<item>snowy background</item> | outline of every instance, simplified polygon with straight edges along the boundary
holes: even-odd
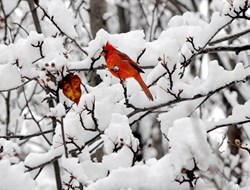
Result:
[[[1,0],[0,5],[0,134],[0,189],[9,190],[31,190],[78,189],[95,190],[110,189],[135,190],[139,189],[152,190],[189,190],[200,189],[245,190],[250,188],[250,124],[250,93],[249,83],[250,75],[249,62],[250,2],[246,0],[110,0],[103,1],[95,0],[43,0],[39,1]],[[145,73],[141,75],[154,97],[154,101],[149,101],[134,78],[127,79],[124,86],[110,72],[105,66],[105,59],[99,55],[107,41],[138,63]],[[82,95],[78,104],[74,103],[64,95],[60,85],[65,76],[71,73],[80,77]]]

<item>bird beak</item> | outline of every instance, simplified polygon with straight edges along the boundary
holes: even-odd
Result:
[[[106,52],[102,51],[100,54],[100,55],[105,57],[106,56]]]

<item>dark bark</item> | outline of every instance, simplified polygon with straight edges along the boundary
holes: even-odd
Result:
[[[101,29],[101,28],[106,29],[106,25],[104,20],[103,17],[104,12],[105,14],[106,8],[106,3],[105,1],[95,0],[91,0],[90,3],[90,8],[89,12],[90,18],[90,24],[92,36],[95,37],[97,32]]]
[[[34,5],[34,1],[32,0],[27,0],[27,1],[29,5],[29,7],[31,11],[32,16],[36,30],[38,33],[42,33],[42,31],[39,20],[36,9]],[[36,2],[37,4],[37,1]]]
[[[129,31],[130,29],[130,19],[128,11],[123,7],[119,5],[117,5],[119,22],[120,28],[120,33],[124,33]]]

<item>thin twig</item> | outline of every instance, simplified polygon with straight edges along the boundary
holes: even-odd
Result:
[[[54,20],[53,18],[55,17],[49,15],[45,10],[43,7],[39,6],[39,7],[43,12],[45,16],[49,19],[58,30],[61,34],[67,36],[73,43],[74,41],[74,44],[78,47],[80,51],[84,53],[85,55],[89,55],[88,54],[81,46],[76,40],[69,36],[63,31],[62,30]]]
[[[248,29],[247,29],[241,32],[234,34],[224,37],[220,38],[221,39],[214,40],[209,43],[209,45],[215,45],[215,44],[223,42],[229,40],[233,40],[239,38],[239,37],[244,35],[250,32],[250,28]]]
[[[250,45],[244,45],[242,46],[223,46],[213,47],[209,47],[199,52],[199,54],[213,53],[217,52],[228,51],[232,51],[236,53],[237,55],[242,51],[250,50]]]
[[[61,117],[61,122],[60,120],[61,128],[61,132],[63,144],[65,153],[65,157],[68,158],[68,151],[65,138],[64,126],[63,117]]]
[[[226,127],[232,125],[241,125],[247,123],[249,123],[250,121],[250,119],[246,119],[246,120],[238,122],[225,123],[223,124],[217,125],[214,127],[206,131],[208,132],[208,133],[219,128]]]
[[[42,132],[43,132],[41,128],[40,124],[36,119],[34,115],[29,106],[27,97],[25,91],[24,87],[22,87],[23,92],[27,107],[28,110],[33,120],[36,124],[38,127],[41,133]],[[44,134],[42,134],[43,137],[50,146],[51,146],[51,143],[50,142]]]
[[[54,131],[54,129],[52,129],[50,130],[45,131],[34,133],[35,134],[25,135],[14,135],[0,136],[0,138],[8,139],[12,139],[16,138],[20,140],[30,139],[31,138],[41,136],[49,133],[53,133]]]

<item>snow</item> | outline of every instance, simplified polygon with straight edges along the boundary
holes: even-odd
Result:
[[[250,100],[248,100],[245,104],[241,105],[239,104],[235,105],[232,111],[232,114],[227,117],[228,118],[222,119],[216,122],[214,121],[210,121],[206,122],[206,127],[207,131],[208,131],[219,125],[224,125],[226,126],[231,124],[236,123],[243,121],[249,120],[250,112]]]
[[[160,121],[161,125],[161,130],[164,134],[168,134],[169,129],[173,126],[173,122],[184,117],[190,116],[195,116],[195,111],[197,107],[203,102],[204,98],[198,98],[200,99],[180,103],[171,108],[168,109],[170,110],[166,113],[159,114],[158,120]],[[202,84],[198,81],[194,82],[192,86],[194,86],[187,91],[194,93],[194,87],[203,94],[205,90],[199,90],[199,87],[203,87],[207,89],[214,89],[219,88],[218,84],[222,83],[223,84],[230,83],[230,81],[225,81],[226,78],[230,79],[233,83],[234,80],[241,80],[245,78],[245,73],[243,69],[241,63],[235,70],[231,71],[225,71],[221,70],[221,71],[217,73],[213,73],[213,71],[209,70],[209,75],[206,80]],[[246,120],[246,116],[249,115],[247,109],[248,111],[248,105],[246,105],[245,109],[238,109],[238,104],[234,104],[235,108],[239,111],[233,111],[233,117],[229,116],[230,117],[224,120],[223,119],[218,122],[211,121],[205,122],[207,129],[208,130],[218,125],[228,123],[236,123],[243,120]],[[218,104],[218,109],[214,115],[214,117],[219,118],[220,107]],[[210,68],[218,70],[216,62],[210,65]],[[221,132],[218,138],[217,142],[220,143],[224,133]],[[220,81],[215,81],[213,76],[217,76],[220,75],[221,79]],[[216,141],[214,137],[212,141]],[[235,74],[229,74],[233,72]],[[213,133],[213,137],[216,136]]]
[[[173,161],[170,155],[166,155],[159,160],[151,159],[146,162],[146,164],[138,164],[131,168],[125,169],[127,168],[120,168],[112,171],[109,176],[96,182],[89,185],[86,189],[88,190],[111,189],[128,189],[130,188],[135,190],[144,189],[156,189],[161,190],[166,189],[181,189],[179,190],[189,189],[189,187],[184,184],[179,186],[179,183],[175,182],[175,178],[173,175],[173,166],[169,164]],[[202,188],[202,186],[197,185],[197,188]]]
[[[104,156],[102,162],[104,165],[108,170],[112,170],[121,167],[125,167],[127,168],[131,166],[133,161],[133,156],[134,156],[133,152],[136,152],[138,147],[139,143],[137,139],[133,137],[132,132],[128,124],[128,122],[129,122],[127,117],[120,114],[113,113],[111,119],[111,121],[109,126],[105,131],[103,136],[102,134],[102,137],[104,141],[104,149],[106,154],[109,154]]]
[[[0,138],[0,146],[2,150],[1,149],[0,154],[1,160],[6,160],[8,159],[11,164],[18,163],[19,161],[18,154],[20,154],[20,148],[17,143],[7,140]]]
[[[17,66],[9,64],[3,64],[5,65],[0,65],[0,76],[1,76],[3,81],[0,84],[0,91],[8,90],[16,88],[22,85],[22,82],[20,73],[17,67]]]
[[[9,51],[8,50],[8,46],[1,44],[0,45],[0,50],[2,53],[0,55],[0,65],[4,64],[8,62]]]
[[[107,168],[101,163],[95,163],[89,160],[87,160],[81,163],[81,167],[83,167],[84,172],[89,179],[93,181],[95,181],[99,179],[101,179],[107,176],[108,172]]]
[[[183,98],[188,98],[195,97],[195,95],[204,95],[223,87],[226,85],[228,85],[237,81],[244,81],[247,75],[244,68],[243,64],[239,63],[238,63],[234,69],[235,70],[228,71],[221,67],[215,59],[214,61],[210,61],[208,64],[208,75],[206,79],[202,80],[201,79],[197,77],[195,78],[191,81],[179,80],[175,82],[173,92],[177,95],[180,89],[184,90],[181,94],[182,99]],[[218,76],[216,77],[213,76]]]
[[[158,154],[157,150],[151,145],[151,146],[146,147],[143,151],[143,156],[146,161],[152,158],[156,158]]]
[[[48,152],[44,153],[30,153],[30,154],[26,156],[24,163],[25,166],[29,168],[34,168],[38,166],[43,164],[44,163],[49,162],[54,159],[61,156],[62,155],[64,150],[62,146],[61,147],[55,148],[51,148]]]
[[[170,142],[171,152],[174,159],[174,166],[178,171],[184,166],[187,161],[194,158],[196,163],[200,170],[207,170],[209,166],[209,161],[208,161],[211,156],[212,152],[209,145],[207,141],[207,135],[204,124],[201,119],[191,118],[185,118],[185,117],[175,121],[172,128],[169,129],[168,136]],[[183,154],[186,150],[189,150],[189,153]],[[179,155],[183,155],[180,158]]]
[[[66,177],[66,179],[68,178],[67,174],[70,175],[74,176],[77,180],[83,184],[87,184],[90,183],[87,176],[85,175],[84,174],[84,170],[78,162],[78,159],[76,158],[68,158],[62,157],[62,166],[66,171],[63,177]]]
[[[66,114],[65,108],[64,107],[62,103],[58,103],[55,107],[51,108],[50,107],[50,111],[47,115],[47,117],[59,117],[59,119],[64,117]]]
[[[232,2],[233,6],[232,7],[237,11],[241,11],[240,7],[241,8],[244,8],[245,6],[249,6],[250,3],[247,1],[235,0]]]
[[[204,90],[205,92],[209,91],[206,89],[210,89],[210,91],[212,91],[222,86],[224,85],[222,84],[228,84],[232,82],[237,81],[244,80],[246,77],[246,73],[243,64],[241,63],[236,64],[236,67],[231,71],[227,71],[220,66],[219,65],[217,61],[211,61],[209,64],[209,71],[208,76],[205,82],[201,84],[200,88],[201,94]],[[215,75],[216,77],[216,78],[214,77]]]
[[[108,126],[110,123],[111,117],[113,112],[114,113],[122,113],[123,107],[119,104],[115,104],[115,105],[111,102],[109,101],[113,99],[113,100],[116,98],[110,98],[110,95],[109,97],[105,97],[103,101],[97,102],[96,103],[96,107],[95,114],[98,119],[99,120],[103,122],[99,122],[99,129],[101,130],[105,130]],[[103,94],[103,91],[102,92]]]
[[[108,128],[105,131],[103,136],[102,134],[102,137],[104,141],[104,149],[106,153],[112,153],[115,148],[122,147],[125,145],[129,146],[130,147],[135,151],[136,151],[139,141],[133,137],[132,132],[129,126],[129,122],[127,117],[123,115],[115,113],[113,113],[111,119],[111,121]],[[117,147],[114,146],[116,145]]]
[[[234,0],[231,5],[226,1],[213,1],[210,8],[221,12],[214,12],[208,22],[203,19],[201,14],[189,12],[171,17],[165,7],[159,4],[159,9],[167,17],[157,23],[165,29],[149,41],[149,30],[153,31],[155,26],[138,27],[126,33],[114,33],[116,25],[107,31],[100,29],[93,40],[85,36],[90,25],[88,1],[77,8],[79,2],[55,0],[40,1],[40,5],[56,24],[56,26],[47,18],[38,6],[37,10],[43,33],[38,35],[30,19],[26,21],[28,35],[20,35],[8,45],[0,45],[0,75],[2,79],[0,86],[0,104],[9,104],[11,122],[7,123],[5,106],[1,109],[0,121],[1,133],[5,134],[9,125],[8,132],[18,134],[30,134],[55,128],[55,132],[46,135],[52,144],[46,143],[42,136],[32,138],[25,141],[0,139],[0,144],[4,149],[0,154],[0,183],[4,189],[17,189],[23,185],[28,189],[39,189],[33,179],[37,170],[28,173],[28,168],[44,166],[55,159],[59,160],[61,170],[63,185],[72,180],[72,185],[76,188],[81,183],[87,190],[110,189],[190,189],[189,184],[175,181],[189,176],[183,171],[198,168],[194,175],[200,176],[195,189],[205,189],[207,179],[214,170],[227,178],[241,160],[243,169],[249,173],[249,155],[230,157],[222,153],[230,164],[225,168],[217,153],[225,134],[223,129],[209,133],[217,126],[249,121],[250,114],[249,85],[241,83],[233,93],[233,89],[221,90],[230,85],[245,80],[250,73],[248,66],[248,56],[246,51],[239,55],[225,53],[219,54],[221,60],[209,60],[212,56],[203,57],[199,55],[190,64],[197,69],[197,74],[193,75],[192,68],[187,67],[183,78],[179,77],[183,70],[182,62],[199,53],[200,48],[215,47],[207,44],[212,39],[218,39],[226,35],[239,32],[242,28],[234,27],[241,23],[237,21],[230,26],[231,30],[219,30],[230,22],[231,18],[224,13],[235,15],[233,11],[244,5],[244,1]],[[125,81],[129,103],[137,108],[126,108],[123,89],[119,79],[114,77],[106,68],[98,68],[106,64],[103,57],[98,58],[103,46],[108,41],[135,61],[145,48],[145,52],[140,56],[139,64],[145,72],[140,74],[154,96],[154,101],[149,101],[133,77]],[[58,85],[63,77],[76,71],[82,82],[82,95],[78,105],[74,104],[64,96]],[[97,85],[90,86],[88,81],[93,74],[88,70],[95,59],[94,68],[98,67],[97,73],[102,81]],[[152,22],[153,1],[141,2],[142,9],[149,5],[145,11],[147,18],[139,17],[144,22]],[[6,91],[23,86],[29,103],[27,103],[21,90],[11,91],[10,101],[6,99]],[[232,107],[232,115],[226,116],[225,106],[221,99],[223,96]],[[69,152],[76,151],[66,158],[62,133],[62,127],[65,134],[66,146]],[[224,188],[241,189],[230,178]],[[105,16],[112,16],[107,21],[116,21],[116,13],[109,9]],[[238,91],[247,100],[243,105],[238,104]],[[48,107],[46,98],[55,98],[54,107]],[[242,41],[232,43],[232,46],[250,43],[245,37]],[[87,54],[82,53],[71,40],[76,40]],[[114,9],[121,1],[108,0]],[[4,0],[7,13],[13,8],[13,2],[7,5]],[[246,135],[250,134],[248,123],[243,126]],[[16,10],[23,13],[30,10],[22,6]],[[183,0],[181,2],[189,8],[192,4]],[[52,126],[51,118],[57,119],[56,126]],[[43,171],[38,181],[43,179],[47,171]],[[50,187],[39,182],[40,187],[45,189]],[[131,15],[131,26],[136,23]],[[130,14],[135,14],[137,10],[132,8]],[[51,174],[51,165],[45,168]],[[219,180],[221,176],[215,176],[212,180]],[[79,8],[78,12],[73,14],[72,10]],[[229,65],[234,60],[235,68]],[[193,45],[186,38],[193,39]],[[129,9],[129,4],[121,4]],[[79,23],[79,15],[84,17]],[[163,64],[171,71],[171,76]],[[95,155],[104,150],[99,157]],[[9,23],[13,22],[12,15]],[[202,74],[198,70],[200,65]]]
[[[116,153],[111,153],[107,155],[103,156],[103,158],[102,162],[104,167],[111,171],[118,168],[122,167],[123,168],[128,168],[132,165],[133,159],[133,154],[131,150],[128,147],[124,146]]]
[[[25,169],[23,164],[22,162],[18,164],[13,165],[6,159],[0,161],[0,179],[1,189],[8,190],[37,190],[39,189],[37,186],[35,181],[31,178],[30,173],[24,173]]]
[[[188,102],[184,102],[179,104],[166,113],[159,114],[158,119],[160,121],[161,125],[161,130],[163,134],[168,134],[168,132],[169,128],[173,126],[174,121],[175,121],[182,118],[190,116],[191,113],[195,111],[196,107],[203,101],[203,97],[202,99],[195,100]]]
[[[40,58],[41,57],[40,52],[38,47],[34,47],[32,46],[36,46],[44,40],[44,36],[43,34],[39,34],[33,31],[31,31],[26,39],[19,39],[15,44],[11,44],[8,46],[4,46],[5,50],[7,53],[6,57],[8,58],[8,63],[12,63],[13,64],[17,62],[17,66],[18,66],[20,70],[18,71],[21,73],[16,75],[18,76],[25,76],[29,78],[37,77],[38,73],[38,72],[36,68],[32,66],[32,62]],[[14,72],[17,73],[17,71]]]
[[[138,189],[163,189],[167,187],[170,188],[176,187],[172,185],[167,183],[172,180],[174,180],[170,177],[171,175],[171,168],[169,172],[163,167],[168,168],[167,165],[162,164],[162,162],[167,163],[169,160],[169,156],[166,156],[159,161],[153,160],[148,161],[145,165],[139,165],[139,164],[131,168],[125,169],[127,168],[120,168],[112,171],[109,176],[96,182],[97,183],[90,184],[87,188],[87,190],[111,189],[130,188],[137,190]]]
[[[43,7],[47,7],[48,9],[48,13],[51,18],[53,17],[53,21],[55,22],[62,32],[69,36],[69,37],[73,39],[77,38],[77,34],[74,27],[75,21],[73,18],[73,13],[65,7],[64,3],[62,1],[58,0],[55,0],[51,1],[45,1],[41,2],[41,6]]]
[[[85,142],[93,138],[96,134],[97,133],[89,131],[82,130],[83,128],[81,125],[79,117],[79,115],[73,112],[69,112],[65,117],[63,120],[65,135],[66,141],[70,141],[70,138],[73,138],[75,143],[79,145],[80,147],[83,146],[84,146]],[[53,138],[53,145],[55,149],[60,148],[63,143],[62,140],[61,131],[61,127],[59,123],[56,128],[55,133],[56,133]],[[76,148],[76,147],[69,143],[68,146],[69,151],[72,149]],[[88,126],[90,125],[85,125]],[[73,126],[72,124],[73,122]]]
[[[110,34],[106,31],[103,29],[101,29],[97,32],[95,40],[89,42],[88,47],[85,48],[85,50],[88,54],[88,57],[81,62],[77,63],[81,64],[82,68],[89,68],[92,61],[91,59],[92,57],[97,58],[102,50],[103,44],[104,46],[108,40],[114,47],[115,47],[127,54],[134,60],[136,60],[144,48],[142,45],[146,42],[144,38],[145,34],[141,31],[131,31],[127,33],[121,34]],[[95,63],[94,67],[99,66],[103,64],[105,64],[105,60],[102,58]],[[75,65],[79,65],[77,64],[70,64],[70,68],[73,69]],[[133,43],[132,44],[129,42],[133,41]],[[78,69],[80,68],[79,66]]]
[[[166,155],[158,161],[154,159],[149,159],[145,165],[139,163],[131,168],[126,169],[124,168],[114,168],[111,172],[109,176],[94,183],[89,185],[87,189],[89,190],[108,189],[130,188],[135,189],[165,189],[166,187],[171,188],[176,188],[177,183],[174,180],[175,176],[180,172],[183,167],[188,167],[191,159],[194,158],[199,168],[204,171],[208,169],[209,165],[208,161],[211,154],[212,153],[208,144],[207,139],[206,133],[204,125],[201,120],[192,118],[183,118],[174,122],[174,126],[169,131],[168,135],[170,142],[171,150],[170,148],[171,154]],[[186,150],[190,150],[192,154],[187,154]],[[119,163],[117,161],[112,163]],[[182,155],[181,157],[178,155]],[[181,187],[178,188],[182,189]]]
[[[44,47],[43,52],[45,56],[46,54],[46,58],[50,60],[51,60],[53,56],[54,57],[54,59],[56,54],[60,54],[62,55],[65,50],[63,46],[62,47],[63,40],[62,38],[58,38],[50,37],[51,36],[44,38],[43,49]],[[47,61],[45,58],[45,62]]]

